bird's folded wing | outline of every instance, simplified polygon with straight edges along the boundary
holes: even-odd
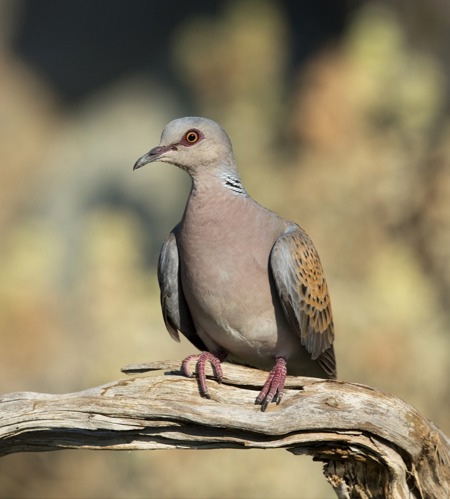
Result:
[[[310,238],[298,225],[291,223],[284,234],[279,237],[272,248],[270,259],[270,264],[275,283],[286,318],[299,335],[301,342],[311,355],[312,359],[316,359],[331,376],[336,370],[333,347],[334,330],[330,299],[326,281],[318,254]]]
[[[179,268],[179,255],[175,236],[172,231],[163,245],[160,254],[158,265],[158,278],[160,289],[160,297],[163,316],[166,327],[171,337],[179,343],[179,331],[195,346],[200,350],[205,351],[207,349],[197,333],[182,289]]]

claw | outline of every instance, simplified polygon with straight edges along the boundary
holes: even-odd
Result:
[[[222,358],[210,352],[201,352],[203,353],[189,355],[182,363],[182,372],[188,377],[193,377],[194,375],[188,364],[193,360],[197,358],[196,366],[196,370],[199,386],[200,394],[206,398],[210,398],[206,383],[206,377],[205,368],[206,362],[210,362],[213,368],[214,374],[220,384],[224,376],[223,375],[221,364]]]
[[[260,393],[255,401],[255,405],[261,405],[262,412],[264,412],[271,401],[275,401],[277,405],[281,402],[287,372],[286,365],[286,360],[281,357],[277,357],[275,366],[270,372],[266,381]]]

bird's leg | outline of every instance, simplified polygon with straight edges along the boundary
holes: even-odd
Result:
[[[206,362],[210,362],[213,368],[214,373],[219,383],[221,383],[223,376],[221,365],[221,362],[226,358],[227,354],[224,352],[220,352],[216,354],[209,352],[201,352],[203,353],[190,355],[182,362],[182,372],[188,377],[193,377],[193,373],[188,364],[194,359],[196,359],[196,371],[199,384],[200,394],[206,398],[210,398],[206,383],[206,379],[205,368]]]
[[[280,403],[283,393],[287,370],[286,365],[286,360],[281,357],[277,357],[275,366],[270,372],[266,381],[260,393],[256,399],[255,404],[261,404],[262,408],[262,411],[265,411],[269,403],[274,399],[277,405]]]

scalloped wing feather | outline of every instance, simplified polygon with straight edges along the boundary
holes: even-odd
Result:
[[[334,329],[331,306],[328,288],[318,254],[310,238],[302,228],[295,224],[290,224],[284,234],[278,238],[273,247],[270,258],[270,265],[284,312],[290,324],[299,335],[302,343],[311,355],[313,360],[317,359],[324,369],[331,375],[335,374],[336,370],[333,346],[334,336]]]

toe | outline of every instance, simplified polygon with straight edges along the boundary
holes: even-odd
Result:
[[[276,363],[269,375],[260,393],[256,399],[255,404],[261,404],[262,411],[266,410],[270,402],[273,401],[278,405],[281,401],[283,393],[286,375],[286,360],[280,357],[276,359]]]

